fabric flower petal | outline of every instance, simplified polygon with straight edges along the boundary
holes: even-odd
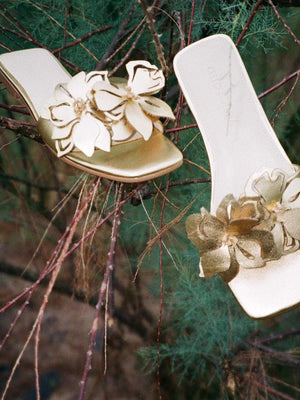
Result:
[[[65,127],[53,127],[52,135],[52,139],[56,140],[60,140],[68,138],[71,134],[73,124],[71,124]],[[76,124],[76,121],[75,122]]]
[[[286,178],[284,173],[278,170],[274,170],[272,173],[266,172],[262,175],[254,180],[252,184],[252,187],[259,196],[262,196],[265,202],[268,203],[272,201],[281,201],[281,197],[286,184]]]
[[[155,97],[145,96],[141,96],[138,102],[145,112],[153,116],[167,118],[173,119],[175,118],[172,111],[171,107],[168,104],[161,100]]]
[[[105,82],[109,83],[108,76],[108,71],[93,71],[88,73],[87,73],[85,78],[86,84],[86,89],[87,91],[91,91],[94,85],[98,82]]]
[[[149,139],[152,133],[153,129],[153,124],[151,118],[150,118],[143,112],[141,108],[137,103],[133,101],[129,101],[126,105],[125,112],[125,116],[127,120],[134,129],[141,134],[146,141]]]
[[[279,217],[285,228],[292,238],[294,238],[298,240],[300,240],[300,208],[296,208],[296,209],[287,210],[282,213]]]
[[[234,250],[232,246],[229,247],[229,252],[231,257],[230,262],[230,266],[228,270],[221,272],[219,272],[219,274],[222,280],[226,283],[228,283],[238,274],[239,270],[239,265],[235,257]]]
[[[110,120],[114,121],[118,121],[122,119],[124,117],[125,111],[126,103],[122,103],[114,109],[113,110],[104,112],[105,117]]]
[[[241,219],[249,218],[254,219],[259,219],[263,216],[264,212],[265,212],[263,207],[260,202],[260,198],[258,197],[242,197],[237,201],[239,202],[232,203],[230,211],[230,220]]]
[[[283,254],[284,250],[284,231],[281,223],[275,223],[275,224],[272,230],[271,229],[271,233],[273,237],[274,243],[277,249],[278,254],[279,256]]]
[[[95,92],[94,97],[97,108],[101,111],[110,111],[115,109],[121,105],[126,99],[123,98],[124,94],[124,90],[120,89],[116,86],[109,84],[105,82],[98,82],[94,87]]]
[[[222,246],[214,250],[202,252],[200,255],[200,262],[199,266],[200,270],[200,277],[202,271],[204,278],[209,278],[214,276],[218,273],[226,271],[230,268],[231,258],[228,246]]]
[[[250,240],[246,240],[240,239],[235,247],[235,253],[236,259],[239,265],[244,268],[257,268],[261,267],[265,265],[265,261],[261,258],[262,253],[260,244],[258,242]]]
[[[110,150],[111,144],[111,137],[109,132],[105,126],[101,121],[97,120],[97,123],[100,129],[100,133],[96,139],[95,143],[95,147],[107,152],[111,151]]]
[[[187,217],[186,224],[186,229],[188,236],[189,240],[198,248],[202,250],[209,250],[214,249],[221,246],[222,242],[214,238],[208,237],[203,236],[203,232],[200,231],[200,228],[204,221],[204,217],[200,214],[193,214]]]
[[[128,86],[132,91],[135,95],[146,94],[154,94],[160,91],[164,87],[165,83],[165,79],[162,71],[158,69],[155,65],[151,65],[148,61],[132,61],[127,63],[126,68],[128,72],[129,77],[128,82]]]
[[[300,178],[296,178],[290,182],[284,191],[282,197],[282,205],[287,208],[300,208]]]
[[[222,221],[210,214],[208,214],[203,216],[203,219],[201,224],[199,228],[200,234],[202,235],[203,239],[219,241],[223,240],[225,233],[225,227]]]
[[[126,122],[126,120],[122,119],[120,121],[113,123],[112,123],[111,127],[113,134],[112,139],[116,141],[120,141],[127,140],[134,132],[134,130],[131,125]]]
[[[271,232],[260,230],[253,230],[247,235],[245,235],[241,238],[244,240],[256,241],[260,245],[261,249],[261,256],[264,260],[277,259],[282,255],[282,251],[280,251],[280,243],[283,243],[282,228],[280,233],[278,227]],[[278,247],[276,245],[274,236],[276,236]]]
[[[58,104],[66,102],[70,104],[74,101],[74,100],[71,94],[68,92],[66,83],[61,83],[63,84],[59,84],[55,87],[53,100],[54,100],[52,104]]]
[[[69,138],[65,140],[57,140],[55,141],[55,145],[57,152],[57,156],[60,157],[61,157],[67,154],[72,151],[74,147],[74,143],[72,139],[73,138]]]
[[[72,135],[74,142],[75,146],[85,154],[86,156],[91,157],[94,152],[95,142],[97,138],[100,133],[100,128],[97,120],[93,117],[88,114],[81,118],[80,122],[76,123],[73,128]]]
[[[229,205],[230,205],[235,202],[236,204],[236,201],[233,195],[232,194],[228,194],[228,195],[224,197],[219,206],[217,210],[216,209],[216,214],[217,218],[224,222],[224,223],[228,223],[229,221],[229,209],[228,211]]]
[[[164,131],[164,128],[162,124],[159,120],[155,120],[157,121],[153,121],[153,125],[156,130],[157,130],[161,133],[165,132]]]
[[[71,122],[75,120],[76,120],[77,116],[74,111],[73,107],[70,104],[64,103],[58,105],[49,107],[50,113],[50,119],[53,124],[58,127],[62,127],[66,126]]]
[[[80,72],[74,76],[67,82],[66,87],[66,88],[71,95],[74,99],[79,98],[86,99],[87,87],[85,79],[86,77],[86,73],[82,71],[83,72]]]

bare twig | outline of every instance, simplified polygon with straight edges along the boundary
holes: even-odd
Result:
[[[248,340],[246,342],[252,346],[252,347],[257,348],[268,354],[272,355],[275,358],[289,365],[300,368],[300,361],[297,360],[288,356],[288,355],[283,352],[278,351],[266,346],[265,345],[258,342],[252,342]]]
[[[57,49],[52,51],[53,54],[59,53],[64,50],[66,49],[74,46],[95,35],[106,31],[112,28],[112,26],[105,26],[107,27],[103,27],[91,32],[86,34],[70,43],[66,44],[65,44],[61,47]]]
[[[154,0],[152,6],[148,7],[145,1],[146,0],[140,0],[140,4],[141,4],[144,10],[147,22],[153,38],[153,40],[159,61],[163,72],[165,76],[167,76],[169,71],[169,67],[167,65],[164,54],[162,45],[161,44],[158,33],[157,33],[155,25],[155,21],[152,14],[152,11],[156,4],[156,0]]]
[[[38,133],[34,128],[35,124],[23,122],[13,119],[1,116],[0,117],[0,128],[9,129],[13,131],[15,131],[23,136],[36,141],[40,143],[44,143],[42,139]]]
[[[121,50],[122,50],[135,34],[144,23],[144,20],[146,19],[142,19],[138,25],[134,28],[130,34],[120,45],[107,59],[106,57],[106,63],[107,63]],[[138,42],[135,42],[135,46],[137,43]]]
[[[300,42],[299,40],[288,25],[286,23],[279,13],[277,9],[272,0],[268,0],[268,1],[276,15],[282,24],[289,34],[290,34],[297,45],[300,46]]]
[[[30,115],[30,113],[26,110],[24,106],[13,106],[2,104],[0,104],[0,108],[2,108],[12,112],[15,112],[20,113],[26,115]]]
[[[177,23],[178,29],[179,29],[180,41],[180,50],[182,49],[186,46],[185,41],[185,34],[182,25],[181,16],[179,12],[177,11],[174,12],[174,17]]]
[[[1,400],[4,400],[12,379],[27,347],[35,331],[39,332],[41,323],[48,300],[63,262],[66,258],[66,254],[70,245],[77,226],[88,204],[93,193],[97,188],[101,178],[97,178],[94,183],[90,192],[79,209],[78,210],[70,224],[66,229],[64,234],[59,242],[60,244],[59,248],[61,251],[56,263],[54,267],[51,271],[52,275],[50,281],[37,317],[27,338],[14,364],[1,397]],[[35,357],[36,384],[38,396],[39,396],[39,382],[38,378],[37,353],[39,336],[36,336]],[[31,287],[28,291],[28,295],[26,302],[27,304],[37,285],[39,280],[41,280],[42,273],[37,281]],[[53,259],[57,258],[57,252],[54,251],[48,261],[44,270],[44,275],[45,275],[49,265],[51,265]],[[62,246],[62,240],[66,240]]]
[[[264,97],[282,86],[289,81],[294,78],[300,75],[300,69],[298,69],[298,70],[292,73],[286,77],[281,81],[264,92],[260,93],[258,96],[259,100],[260,99]]]
[[[95,68],[95,70],[101,70],[105,69],[108,61],[113,53],[114,53],[117,46],[120,40],[126,32],[126,28],[130,21],[133,13],[136,7],[136,3],[134,3],[131,9],[128,14],[122,22],[119,27],[116,33],[116,34],[108,47],[106,51],[103,55],[101,59],[97,64]]]
[[[62,187],[56,186],[47,186],[38,184],[28,180],[11,175],[7,174],[4,174],[0,172],[0,178],[6,179],[9,180],[13,180],[13,181],[21,183],[43,191],[56,191],[68,194],[68,190]]]
[[[116,244],[120,222],[121,212],[122,211],[121,200],[123,192],[123,185],[121,184],[119,188],[118,194],[116,202],[116,209],[113,222],[111,237],[110,248],[108,254],[108,258],[103,280],[100,288],[99,293],[98,301],[96,307],[96,311],[92,326],[86,359],[83,375],[80,384],[81,386],[79,395],[78,400],[83,400],[87,381],[88,373],[91,368],[92,357],[96,339],[96,334],[98,330],[100,315],[103,303],[112,274],[115,266],[114,261],[115,256]]]
[[[64,47],[66,43],[67,29],[68,17],[69,13],[68,15],[69,7],[69,0],[66,0],[65,13],[64,30],[63,45]]]
[[[266,344],[271,343],[275,341],[280,341],[288,337],[293,336],[300,335],[300,329],[292,329],[292,330],[280,333],[281,334],[273,335],[271,336],[263,339],[259,339],[258,342],[262,344]]]
[[[33,284],[7,303],[7,304],[0,309],[0,314],[4,312],[15,304],[19,300],[22,298],[40,283],[46,276],[50,275],[55,268],[56,265],[51,266],[53,262],[54,257],[57,253],[57,249],[61,246],[62,242],[65,238],[66,232],[59,241],[56,248],[47,264],[45,268],[40,275],[38,280]],[[114,209],[109,213],[93,228],[82,237],[79,241],[74,244],[70,250],[66,253],[66,257],[67,257],[80,246],[82,242],[86,240],[96,232],[104,223],[108,221],[110,217],[114,215],[118,209],[123,207],[124,204],[128,203],[131,199],[144,185],[144,183],[139,184],[125,199],[120,202],[119,206]]]
[[[177,132],[179,131],[193,128],[198,127],[197,123],[195,123],[193,124],[188,125],[177,127],[176,127],[168,129],[165,130],[165,133],[170,133]]]
[[[268,391],[268,392],[273,394],[282,399],[287,400],[296,400],[296,399],[289,396],[276,390],[269,386],[261,383],[258,381],[252,378],[251,377],[251,382],[252,382],[257,386],[263,389]]]
[[[132,44],[130,48],[127,52],[122,58],[120,62],[109,72],[108,76],[112,76],[127,60],[134,49],[135,49],[138,42],[143,33],[146,26],[147,25],[143,25],[140,31],[135,40]]]
[[[92,296],[87,299],[86,293],[80,290],[76,290],[67,283],[56,281],[56,282],[52,290],[63,295],[73,297],[79,302],[86,303],[94,307],[96,306],[98,300],[98,296]],[[114,317],[121,323],[127,326],[142,337],[147,337],[147,329],[140,320],[142,319],[136,320],[136,316],[126,313],[125,309],[114,308]],[[30,282],[35,282],[39,278],[38,274],[31,270],[27,270],[22,267],[10,264],[0,260],[0,272]],[[4,345],[17,321],[13,320],[9,330],[0,344],[0,352]],[[29,303],[26,299],[21,308],[21,312],[17,312],[16,318],[19,318],[23,312],[25,308]],[[42,281],[40,283],[43,287],[49,283],[49,278],[47,277]],[[151,314],[141,315],[146,320],[150,322]],[[114,287],[122,293],[122,288],[118,282]]]
[[[192,8],[190,20],[189,30],[187,44],[188,46],[191,42],[192,30],[194,18],[195,6],[196,1],[194,0],[193,0],[192,4]]]
[[[284,107],[290,98],[293,93],[295,89],[299,79],[300,73],[299,73],[296,78],[296,79],[287,95],[286,96],[278,105],[276,108],[276,112],[274,116],[271,120],[270,122],[273,127],[274,124],[276,119],[281,112]]]
[[[51,52],[52,51],[31,36],[30,37],[20,33],[2,25],[0,25],[0,29],[11,33],[16,36],[21,38],[37,46],[38,47],[46,49]],[[67,66],[71,69],[76,72],[80,72],[82,70],[64,57],[60,57],[61,61]]]
[[[252,21],[260,6],[263,2],[265,0],[259,0],[256,4],[251,14],[250,15],[248,20],[240,35],[235,44],[237,46],[238,46],[243,38],[249,27]]]

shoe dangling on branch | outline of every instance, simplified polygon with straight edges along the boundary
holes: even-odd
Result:
[[[228,285],[246,313],[252,318],[261,318],[274,315],[299,305],[300,297],[300,176],[299,167],[293,165],[281,146],[269,122],[257,97],[241,58],[232,40],[227,35],[214,35],[192,44],[178,53],[174,61],[175,72],[185,97],[200,129],[209,156],[212,180],[211,206],[210,213],[201,207],[200,213],[188,217],[186,223],[188,237],[200,251],[200,276],[209,278],[219,274]]]

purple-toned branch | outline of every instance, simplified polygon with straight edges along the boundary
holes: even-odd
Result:
[[[112,26],[105,26],[107,27],[103,27],[91,32],[86,34],[70,43],[66,44],[65,44],[61,47],[57,49],[52,51],[53,54],[57,54],[66,49],[74,46],[95,35],[99,33],[104,32],[112,28]]]
[[[85,392],[89,370],[91,369],[91,365],[93,353],[93,350],[95,345],[96,337],[99,327],[99,323],[101,311],[108,288],[111,283],[112,274],[114,270],[115,266],[114,262],[118,232],[120,223],[120,219],[122,210],[122,206],[120,206],[123,192],[123,186],[124,185],[120,184],[117,197],[116,204],[116,209],[114,217],[113,222],[110,245],[104,277],[99,291],[99,295],[94,319],[92,325],[92,326],[86,359],[84,370],[80,384],[81,385],[78,400],[83,400]]]
[[[256,4],[251,14],[250,15],[248,20],[240,35],[235,44],[237,46],[238,46],[246,33],[252,21],[260,6],[263,2],[265,0],[259,0]]]
[[[278,83],[267,90],[266,91],[259,94],[258,97],[260,99],[264,97],[282,86],[289,81],[294,78],[300,75],[300,69],[298,69],[298,70],[294,72],[288,76],[283,79]]]
[[[282,24],[289,34],[290,34],[297,45],[300,46],[300,42],[299,40],[288,25],[286,23],[279,13],[277,9],[272,0],[268,0],[269,3],[276,15]]]

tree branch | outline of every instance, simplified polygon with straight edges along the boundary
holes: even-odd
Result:
[[[57,281],[53,287],[54,292],[59,293],[66,296],[73,297],[78,301],[89,305],[95,307],[98,300],[98,296],[91,296],[88,300],[86,294],[82,291],[73,289],[68,283],[61,282]],[[146,327],[142,324],[140,319],[136,320],[135,316],[133,316],[118,308],[114,308],[114,317],[122,324],[127,326],[140,336],[144,338],[148,336],[148,332]],[[31,270],[27,269],[17,266],[9,264],[4,261],[0,261],[0,273],[23,279],[23,280],[31,282],[36,282],[39,276],[39,274]],[[43,281],[40,282],[40,285],[47,286],[49,282],[50,278],[46,277]]]
[[[13,131],[16,131],[23,136],[36,141],[40,143],[44,143],[42,139],[36,130],[37,129],[34,129],[35,125],[30,123],[23,122],[13,119],[1,116],[0,117],[0,128],[9,129]]]

